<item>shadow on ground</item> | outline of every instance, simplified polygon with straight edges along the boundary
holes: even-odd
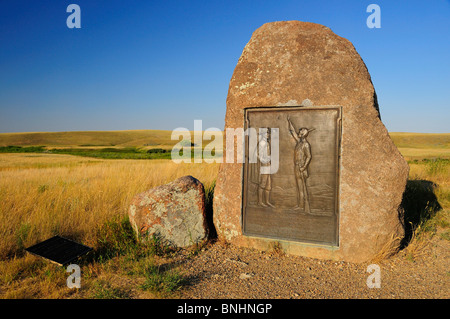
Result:
[[[439,203],[435,194],[436,184],[430,181],[424,180],[408,180],[401,204],[400,215],[400,219],[404,226],[405,230],[405,235],[400,245],[400,249],[406,248],[411,240],[415,229],[424,222],[432,218],[438,211],[442,209],[441,205]]]
[[[214,197],[215,181],[209,185],[205,188],[205,203],[206,219],[207,229],[209,229],[208,240],[213,241],[217,240],[217,233],[213,220],[213,201]]]

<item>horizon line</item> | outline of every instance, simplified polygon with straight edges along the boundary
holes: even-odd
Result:
[[[12,132],[0,132],[0,134],[36,134],[49,133],[47,134],[56,133],[76,133],[97,132],[119,132],[142,131],[161,131],[170,132],[177,131],[182,132],[180,131],[186,132],[186,131],[174,129],[173,130],[163,129],[125,129],[123,130],[86,130],[52,131],[34,131]],[[388,129],[388,133],[412,134],[450,134],[450,132],[440,132],[442,133],[434,132],[423,132],[401,131],[389,131]],[[187,132],[195,132],[195,130],[191,130],[187,129]],[[217,131],[225,131],[220,129]],[[202,130],[203,133],[207,130]]]

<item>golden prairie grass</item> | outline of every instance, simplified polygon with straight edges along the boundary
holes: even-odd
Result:
[[[389,135],[404,157],[408,160],[431,158],[445,158],[450,159],[450,133],[442,133],[438,134],[430,133],[407,133],[391,132]]]
[[[26,169],[33,169],[52,168],[65,167],[65,168],[78,166],[81,164],[88,165],[102,162],[100,159],[81,157],[71,155],[36,153],[6,153],[4,154],[0,154],[0,171],[14,171]]]
[[[94,147],[109,147],[114,146],[129,147],[156,146],[165,148],[172,146],[179,141],[170,140],[172,131],[164,130],[125,130],[123,131],[89,131],[67,132],[40,132],[18,133],[0,133],[0,146],[16,145],[19,146],[36,146],[69,147],[85,146]],[[450,148],[450,133],[442,133],[438,134],[430,133],[413,133],[391,132],[389,134],[398,148],[405,151],[404,156],[408,156],[408,152],[413,152],[411,156],[417,156],[426,157],[425,152],[430,152],[432,156],[447,155]],[[208,134],[208,132],[203,132],[203,134]]]
[[[423,163],[409,163],[410,170],[409,177],[410,180],[422,180],[431,182],[435,185],[434,192],[441,206],[445,209],[450,209],[450,162],[437,160],[438,161],[434,161]]]
[[[66,132],[40,132],[18,133],[0,133],[0,146],[44,146],[52,148],[68,148],[87,147],[92,148],[113,147],[124,148],[122,147],[157,148],[170,149],[179,141],[178,137],[174,140],[171,139],[172,131],[166,130],[125,130],[123,131],[88,131]],[[204,139],[204,145],[209,143],[212,132],[206,131],[202,132]],[[190,131],[192,140],[194,132]]]
[[[405,238],[394,237],[373,257],[373,261],[377,262],[396,254],[400,248],[404,247],[404,254],[411,260],[429,253],[430,240],[439,231],[442,238],[448,240],[450,236],[449,228],[450,224],[450,162],[449,158],[450,154],[450,134],[432,134],[390,133],[398,146],[409,146],[398,148],[408,162],[410,170],[402,208],[404,218],[406,234]]]
[[[404,251],[406,258],[412,261],[421,256],[428,254],[431,240],[436,235],[445,240],[450,240],[450,162],[447,160],[436,159],[438,160],[411,162],[409,164],[410,168],[409,181],[416,206],[410,214],[411,225],[404,225],[411,228],[411,237]]]
[[[404,148],[399,148],[400,151],[404,157],[408,160],[418,159],[431,158],[445,158],[450,159],[450,149],[430,148],[408,148],[402,147]]]
[[[57,234],[71,238],[91,246],[96,244],[97,229],[113,218],[126,216],[129,204],[133,196],[145,190],[171,181],[183,175],[191,175],[199,179],[207,188],[214,183],[218,170],[218,164],[176,164],[168,160],[104,160],[67,155],[22,153],[20,154],[0,154],[0,239],[0,296],[4,298],[30,298],[41,297],[48,298],[75,297],[81,293],[66,289],[65,282],[67,275],[63,269],[27,254],[23,255],[24,248]],[[434,162],[410,161],[410,181],[427,181],[437,184],[433,191],[443,208],[431,222],[446,225],[447,233],[450,207],[450,165],[446,162]],[[122,292],[101,282],[100,279],[113,275],[121,265],[117,264],[108,265],[94,262],[83,266],[83,287],[87,287],[84,293],[92,293],[96,296],[124,296]],[[411,148],[412,134],[404,134],[396,139],[400,150],[407,159],[426,158],[431,154],[420,153],[425,149],[431,149],[433,156],[448,152],[448,147],[441,147],[446,141],[446,136],[420,136],[422,142]],[[101,142],[85,135],[73,141],[74,145],[88,144],[97,145],[104,143],[148,143],[146,135],[140,140],[130,132],[128,141],[120,134],[116,136],[106,134]],[[426,252],[427,242],[420,234],[429,228],[429,224],[421,223],[415,225],[414,233],[407,247],[407,256],[414,258]],[[382,259],[392,254],[392,247],[397,245],[387,245],[378,258]],[[128,268],[139,267],[133,264],[128,264]],[[392,238],[396,244],[399,238]],[[67,141],[60,140],[63,146]]]
[[[394,255],[399,251],[400,243],[402,239],[401,237],[392,235],[391,237],[371,259],[372,264],[373,263],[378,263],[385,259],[386,259]]]
[[[0,154],[0,239],[0,258],[5,259],[23,251],[24,248],[57,234],[78,240],[88,245],[95,244],[95,233],[99,225],[117,216],[125,216],[131,199],[137,194],[150,188],[170,182],[179,177],[186,175],[194,176],[207,186],[213,182],[217,176],[218,164],[176,164],[169,160],[94,160],[72,156],[43,154],[36,157],[30,157],[26,154]]]
[[[450,133],[418,133],[396,132],[390,132],[389,134],[398,148],[415,148],[420,149],[433,148],[450,149]]]

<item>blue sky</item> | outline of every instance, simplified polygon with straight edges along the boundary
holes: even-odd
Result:
[[[132,1],[55,0],[42,1],[0,0],[0,132],[72,131],[93,130],[163,129],[170,130],[179,127],[193,128],[194,119],[203,119],[203,129],[214,127],[223,129],[228,85],[240,54],[254,31],[264,23],[285,20],[298,20],[318,23],[328,26],[337,34],[351,41],[367,65],[377,92],[382,120],[390,132],[450,132],[450,0],[414,0],[364,1],[360,0],[232,1]],[[81,29],[68,29],[66,7],[73,2],[81,7]],[[381,7],[381,29],[368,29],[366,7],[373,2]]]

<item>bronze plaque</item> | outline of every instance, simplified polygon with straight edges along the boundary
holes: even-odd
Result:
[[[341,107],[265,107],[245,109],[245,156],[243,180],[243,197],[242,225],[244,235],[337,246],[339,233],[339,160],[341,129]]]

